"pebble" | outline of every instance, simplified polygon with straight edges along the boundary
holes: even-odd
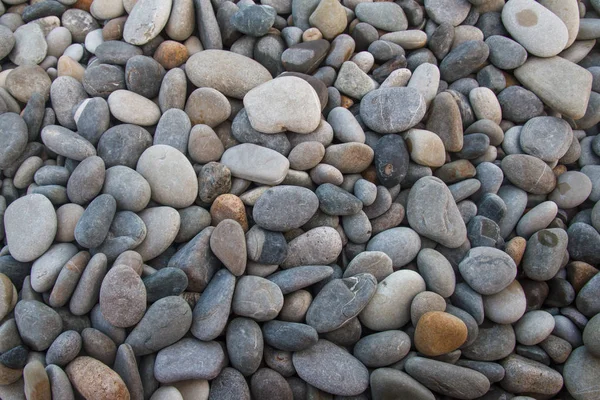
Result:
[[[540,57],[550,57],[555,56],[559,53],[566,47],[569,37],[567,28],[560,18],[550,10],[532,0],[519,0],[510,4],[502,9],[502,21],[505,27],[512,37],[525,47],[530,54]]]
[[[369,375],[367,369],[362,363],[340,347],[324,339],[320,339],[316,344],[308,349],[293,353],[293,364],[299,376],[309,384],[328,393],[340,396],[355,396],[361,394],[367,387],[369,383]]]
[[[540,363],[518,355],[511,355],[501,362],[505,370],[505,376],[500,384],[506,390],[516,393],[532,393],[551,396],[556,394],[561,388],[563,384],[563,377],[556,371]]]
[[[36,65],[42,62],[46,56],[48,48],[42,28],[36,23],[26,24],[19,27],[13,32],[14,42],[14,46],[9,55],[10,60],[17,65]]]
[[[255,276],[244,276],[237,282],[232,303],[232,309],[237,315],[244,316],[260,321],[267,321],[275,318],[283,306],[283,296],[281,290],[276,284],[263,278]]]
[[[108,95],[108,104],[112,115],[119,120],[127,124],[134,124],[142,126],[148,126],[156,124],[160,118],[160,110],[158,106],[146,98],[134,92],[127,90],[117,90]]]
[[[136,171],[145,178],[151,189],[152,199],[161,204],[178,208],[183,208],[192,205],[198,194],[198,181],[195,173],[190,163],[181,152],[170,146],[166,145],[154,145],[144,151],[137,162]]]
[[[93,397],[98,395],[113,398],[128,398],[129,392],[125,384],[119,375],[101,362],[91,357],[85,356],[79,356],[67,366],[66,371],[70,381],[78,392],[87,397]]]
[[[234,276],[238,276],[242,275],[246,268],[247,257],[246,256],[246,240],[243,228],[235,221],[230,219],[226,219],[218,223],[211,235],[210,240],[210,247],[214,254]]]
[[[49,249],[53,241],[57,231],[57,217],[52,204],[45,196],[37,194],[32,194],[23,197],[11,203],[4,213],[4,225],[8,246],[10,253],[17,261],[28,262],[35,260],[43,254]]]
[[[138,274],[130,267],[123,265],[119,265],[110,269],[104,278],[100,289],[99,302],[102,314],[111,324],[117,327],[129,327],[138,323],[143,317],[146,310],[146,291],[142,281]],[[128,299],[123,303],[122,299]]]
[[[126,42],[135,45],[144,45],[159,35],[168,22],[172,5],[172,0],[165,1],[149,0],[139,0],[130,12],[130,14],[124,26],[123,37]]]
[[[412,229],[404,227],[397,227],[379,233],[369,240],[367,247],[367,251],[380,251],[388,255],[392,262],[393,266],[398,268],[406,265],[416,257],[420,249],[421,243],[419,235]]]
[[[232,176],[268,185],[276,185],[282,182],[286,175],[289,169],[289,160],[275,151],[264,147],[249,143],[244,143],[229,148],[222,155],[221,162],[230,169]]]
[[[63,323],[60,316],[55,310],[36,300],[20,300],[15,307],[15,318],[19,333],[25,344],[35,351],[42,351],[48,349],[57,336],[61,333],[63,327]]]
[[[596,385],[596,379],[598,379],[598,359],[587,350],[586,346],[581,346],[573,351],[565,363],[563,373],[565,385],[569,392],[573,394],[574,398],[584,400],[591,400],[595,395],[594,389]]]
[[[415,330],[415,338],[414,336],[415,345],[418,351],[428,356],[438,356],[455,350],[461,346],[467,339],[467,327],[460,319],[452,315],[439,311],[432,311],[424,314],[419,318]]]
[[[184,380],[195,379],[203,379],[212,380],[218,376],[223,366],[225,355],[220,345],[215,341],[204,342],[191,338],[184,338],[174,344],[163,349],[158,352],[154,365],[154,374],[156,379],[163,384],[172,383]],[[191,362],[199,359],[207,360],[206,362],[200,363]]]
[[[562,264],[562,259],[568,244],[568,235],[563,229],[544,229],[536,232],[528,241],[522,264],[523,269],[528,277],[535,280],[542,281],[548,280],[555,276]]]
[[[478,247],[470,250],[458,266],[461,275],[470,286],[479,293],[485,295],[492,295],[498,293],[511,284],[516,276],[517,269],[514,261],[505,253],[497,249],[489,247]]]
[[[345,9],[339,2],[332,0],[320,1],[309,16],[305,16],[304,8],[300,5],[296,7],[292,6],[292,16],[297,22],[299,28],[303,29],[310,27],[307,23],[319,29],[325,39],[329,40],[334,39],[345,30],[348,23]],[[302,13],[302,19],[297,19],[298,13]]]
[[[354,348],[353,355],[361,361],[366,367],[374,368],[387,366],[399,361],[407,355],[410,349],[410,339],[408,335],[402,331],[394,330],[389,330],[384,332],[381,332],[366,336],[357,342]]]
[[[370,24],[376,28],[381,30],[393,32],[398,31],[405,31],[408,27],[408,22],[403,10],[398,4],[387,4],[367,3],[359,3],[354,10],[357,17],[361,22],[365,22]]]
[[[373,91],[366,96],[361,103],[361,117],[364,123],[371,129],[382,134],[387,133],[394,133],[406,130],[416,125],[423,117],[425,113],[425,101],[421,94],[414,88],[387,88]]]
[[[474,370],[442,362],[421,357],[413,357],[405,362],[405,371],[412,377],[430,389],[442,394],[453,397],[457,396],[463,398],[476,398],[485,394],[489,390],[490,384],[489,380],[482,374]]]
[[[466,239],[466,227],[455,204],[450,192],[442,181],[434,177],[423,177],[416,182],[409,195],[407,205],[407,215],[410,226],[422,235],[434,240],[447,247],[454,248],[459,247]],[[439,203],[433,203],[430,193],[436,192],[435,198]]]
[[[391,395],[400,395],[415,399],[432,400],[435,398],[432,392],[416,380],[406,373],[393,368],[378,368],[371,373],[370,382],[372,394],[374,399],[383,399]]]
[[[451,296],[455,291],[455,276],[451,265],[447,259],[441,254],[435,250],[431,249],[422,249],[417,256],[418,273],[422,276],[426,283],[427,289],[436,293],[445,298]]]
[[[412,301],[417,294],[425,291],[425,283],[422,277],[418,273],[408,270],[399,270],[390,275],[378,284],[375,294],[359,316],[361,323],[370,329],[378,331],[382,331],[400,328],[410,321],[410,308]]]

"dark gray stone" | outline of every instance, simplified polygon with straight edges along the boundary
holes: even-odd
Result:
[[[149,132],[140,126],[129,124],[114,125],[101,136],[97,146],[98,150],[98,154],[104,161],[107,169],[116,165],[123,165],[135,169],[139,158],[144,151],[152,145],[153,139]]]
[[[60,316],[55,310],[36,300],[22,300],[17,303],[14,311],[15,319],[22,341],[33,350],[38,351],[42,351],[48,349],[57,336],[62,332],[63,326],[63,322]]]
[[[268,276],[267,279],[273,282],[279,286],[283,294],[285,295],[310,286],[325,279],[333,274],[333,269],[328,266],[316,266],[300,266],[277,272]]]
[[[264,324],[262,328],[265,343],[279,350],[295,352],[304,350],[316,344],[318,340],[318,332],[312,327],[305,324],[273,320]]]
[[[450,83],[467,76],[475,71],[487,60],[489,53],[489,48],[483,41],[471,40],[463,43],[454,48],[443,60],[440,65],[441,78]]]
[[[228,324],[226,336],[226,341],[227,351],[231,365],[245,376],[249,376],[256,372],[262,362],[264,344],[263,339],[263,335],[260,327],[254,320],[247,318],[235,318]]]
[[[154,364],[154,374],[157,380],[162,383],[171,383],[189,379],[204,379],[211,380],[217,377],[223,367],[225,359],[225,355],[220,344],[214,341],[204,342],[191,338],[185,338],[176,343],[159,351]],[[202,363],[196,362],[203,359]]]
[[[425,116],[426,105],[423,97],[415,88],[399,87],[373,90],[365,95],[361,102],[360,112],[361,120],[371,129],[382,134],[389,133],[398,133],[406,130],[414,126]]]
[[[94,53],[101,63],[122,65],[126,65],[128,60],[134,56],[138,55],[142,55],[143,52],[141,48],[122,41],[105,41],[97,47]]]
[[[82,215],[77,224],[75,230],[75,238],[82,247],[92,248],[100,246],[104,241],[109,231],[111,223],[115,215],[117,205],[115,200],[110,194],[102,194],[97,197],[91,202]]]
[[[228,367],[223,369],[219,375],[211,382],[209,397],[210,400],[226,400],[231,399],[250,400],[250,390],[245,378],[240,372],[233,368]]]
[[[281,185],[269,189],[258,198],[253,209],[253,217],[256,224],[265,229],[276,231],[288,231],[303,226],[315,213],[319,207],[319,201],[316,195],[310,190],[302,187]],[[295,204],[295,207],[290,209],[289,204]]]
[[[146,289],[147,297],[147,301],[151,303],[168,296],[179,296],[187,288],[188,282],[187,276],[181,269],[169,267],[161,269],[154,273],[142,279]]]
[[[254,129],[251,125],[245,109],[241,109],[236,115],[231,126],[231,133],[234,138],[241,143],[250,143],[269,148],[278,152],[287,157],[291,149],[291,145],[285,133],[267,134],[262,133]]]
[[[503,118],[518,124],[523,123],[535,117],[540,116],[543,112],[544,106],[541,100],[532,92],[520,86],[515,85],[502,90],[497,97],[502,109],[502,114]]]
[[[28,127],[25,121],[22,117],[15,113],[10,112],[0,115],[0,168],[4,168],[9,166],[16,161],[24,153],[28,140]]]
[[[152,58],[145,56],[140,55],[131,57],[127,62],[125,69],[125,81],[128,90],[132,91],[145,97],[151,99],[158,95],[163,78],[166,72],[160,63]]]
[[[193,311],[193,320],[191,328],[191,333],[196,337],[202,340],[212,340],[219,336],[224,330],[228,320],[235,287],[235,277],[226,269],[222,267],[214,276],[208,285],[204,290]]]
[[[274,8],[268,6],[254,5],[244,5],[240,5],[240,9],[231,17],[231,24],[239,31],[247,35],[258,37],[265,35],[274,24],[277,13]]]
[[[126,89],[125,76],[124,69],[118,65],[104,64],[98,64],[86,69],[82,79],[82,83],[85,90],[90,96],[106,98],[114,91],[119,90]],[[125,44],[127,43],[119,42]]]

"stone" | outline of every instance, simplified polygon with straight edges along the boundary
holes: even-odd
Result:
[[[226,367],[221,372],[211,383],[210,390],[210,397],[216,400],[224,400],[230,398],[234,398],[244,400],[250,400],[250,390],[244,376],[234,368]]]
[[[192,323],[192,311],[186,301],[181,296],[170,296],[159,299],[150,306],[141,320],[128,336],[125,343],[130,345],[136,356],[141,356],[153,353],[173,344],[180,340],[188,331]]]
[[[25,346],[20,345],[3,353],[0,357],[0,364],[8,368],[15,369],[21,369],[25,367],[27,363],[28,354],[29,352]]]
[[[218,224],[211,235],[210,242],[211,249],[215,255],[235,276],[239,276],[243,274],[246,268],[246,241],[244,231],[238,222],[230,219],[225,219]]]
[[[502,117],[516,123],[524,123],[532,119],[541,115],[543,111],[543,102],[532,92],[519,86],[511,86],[501,91],[498,95],[498,101],[502,109]]]
[[[522,287],[518,281],[514,281],[501,291],[492,295],[483,296],[484,309],[486,317],[494,322],[502,324],[510,324],[519,320],[523,315],[526,309],[526,298]]]
[[[382,400],[399,394],[408,398],[423,400],[432,400],[436,397],[423,385],[406,373],[393,368],[378,368],[372,372],[370,378],[371,393],[374,400]]]
[[[340,347],[326,340],[321,339],[313,346],[308,349],[293,354],[293,364],[298,374],[304,381],[317,388],[329,393],[341,396],[353,396],[361,394],[367,387],[369,383],[369,376],[366,367],[349,353],[344,350]]]
[[[471,4],[467,1],[461,0],[457,2],[453,2],[446,0],[427,0],[425,3],[425,10],[428,16],[438,24],[448,23],[454,26],[460,25],[467,17],[471,8]]]
[[[244,99],[244,106],[253,129],[266,133],[275,133],[287,130],[299,133],[309,133],[315,130],[319,125],[321,104],[317,95],[312,86],[302,79],[292,76],[280,78],[264,83],[248,92]],[[301,114],[296,113],[298,109],[304,110]]]
[[[377,286],[377,282],[372,275],[365,273],[348,278],[340,279],[335,279],[326,284],[315,298],[311,304],[306,315],[306,320],[309,325],[315,328],[317,332],[321,333],[330,332],[341,327],[345,324],[352,318],[356,317],[367,305],[375,293]]]
[[[563,374],[565,386],[570,394],[577,400],[592,400],[596,395],[595,387],[598,377],[598,368],[600,364],[599,359],[591,354],[584,345],[574,350],[569,357],[564,366]]]
[[[445,159],[445,151],[443,143],[440,137],[432,132],[425,130],[412,128],[404,136],[410,154],[411,160],[418,164],[436,168],[444,165]]]
[[[550,10],[539,4],[534,1],[528,0],[520,0],[511,3],[502,9],[502,21],[505,27],[512,37],[527,49],[530,54],[540,57],[550,57],[555,56],[559,53],[566,47],[569,37],[567,28],[561,19]]]
[[[18,199],[11,203],[4,213],[4,228],[6,232],[6,237],[10,253],[17,261],[28,262],[35,260],[43,254],[49,249],[53,241],[57,231],[57,220],[56,213],[52,204],[45,196],[37,194],[31,194]]]
[[[61,333],[63,327],[63,323],[58,313],[51,308],[40,302],[35,300],[22,300],[17,303],[14,311],[16,323],[19,330],[19,333],[25,344],[35,351],[42,351],[48,349],[57,336]]]
[[[80,218],[75,228],[74,235],[77,242],[83,247],[92,248],[100,246],[107,237],[110,225],[114,218],[117,206],[115,199],[110,194],[102,194],[94,199],[88,206]]]
[[[186,114],[189,116],[192,125],[203,124],[207,125],[213,128],[217,126],[227,119],[231,113],[231,107],[226,97],[215,89],[211,88],[200,88],[193,91],[188,98],[185,109]]]
[[[18,159],[23,153],[27,144],[28,138],[28,130],[27,125],[23,119],[17,113],[5,113],[0,116],[0,143],[1,147],[0,154],[0,167],[8,167]]]
[[[538,158],[529,155],[521,154],[506,155],[501,164],[502,170],[507,178],[516,186],[532,194],[548,194],[556,187],[556,178],[547,164]]]
[[[416,326],[414,339],[417,350],[422,353],[428,356],[438,356],[458,349],[467,340],[467,327],[460,319],[450,314],[439,311],[432,311],[424,314],[420,317]]]
[[[576,305],[578,310],[587,317],[591,317],[595,315],[600,307],[597,297],[594,296],[594,291],[598,288],[600,281],[600,276],[597,274],[581,289],[577,295],[576,300]]]
[[[517,355],[511,355],[502,361],[501,364],[505,370],[505,376],[500,384],[504,389],[514,393],[528,393],[553,396],[562,388],[563,382],[563,377],[556,371],[536,361]]]
[[[178,268],[166,267],[142,279],[146,289],[148,302],[154,302],[168,296],[177,296],[183,293],[188,284],[188,279],[184,272]]]
[[[140,174],[136,171],[126,166],[116,165],[106,170],[105,174],[104,183],[102,187],[102,193],[109,194],[115,199],[118,209],[123,210],[138,212],[144,209],[150,200],[151,196],[151,189],[147,180]]]
[[[521,149],[526,153],[548,162],[553,162],[558,160],[566,153],[570,146],[572,139],[572,131],[567,122],[561,119],[553,117],[537,117],[530,120],[523,126],[519,139]]]
[[[359,317],[362,324],[372,330],[381,331],[400,328],[410,321],[410,309],[412,301],[417,294],[425,291],[425,282],[419,274],[413,271],[407,270],[399,270],[390,275],[378,284],[375,294],[371,300],[360,314]]]
[[[423,118],[425,111],[425,103],[423,98],[417,90],[412,88],[387,88],[377,90],[370,93],[361,101],[361,118],[368,127],[379,133],[397,133],[408,129],[415,125]]]
[[[43,128],[41,134],[42,140],[46,146],[57,154],[65,156],[77,161],[81,161],[88,157],[95,156],[96,154],[96,150],[92,144],[76,133],[68,129],[58,125],[48,125]]]
[[[168,22],[173,2],[170,0],[164,2],[155,0],[139,0],[131,11],[124,27],[123,38],[127,43],[140,46],[146,44],[159,35]]]
[[[199,124],[193,127],[189,133],[189,138],[187,146],[187,149],[193,161],[203,164],[213,161],[218,161],[221,157],[225,149],[222,143],[212,128],[207,125]]]
[[[562,209],[566,209],[575,208],[587,200],[592,191],[592,183],[588,176],[581,172],[577,171],[568,171],[558,176],[556,188],[549,196],[548,199],[556,203],[557,206]]]
[[[417,256],[417,261],[418,271],[425,281],[427,288],[445,298],[451,296],[455,290],[455,280],[454,271],[448,260],[441,254],[435,250],[431,249],[422,249]]]
[[[245,56],[231,52],[213,49],[209,49],[195,54],[190,57],[186,63],[186,73],[191,82],[198,87],[210,87],[215,89],[225,95],[239,99],[243,99],[246,94],[252,89],[272,79],[271,75],[268,70],[257,62]]]
[[[367,251],[380,251],[389,256],[392,261],[393,266],[398,268],[407,264],[417,256],[421,246],[421,241],[418,235],[414,230],[404,227],[397,227],[382,232],[371,238],[367,245]]]
[[[177,208],[183,208],[191,205],[196,198],[198,191],[198,183],[195,172],[189,162],[182,153],[170,146],[164,145],[154,145],[143,152],[137,164],[136,171],[145,178],[150,186],[153,200],[159,203]]]
[[[65,369],[70,381],[78,392],[86,397],[105,396],[109,398],[129,398],[129,392],[125,384],[118,374],[101,362],[93,358],[86,356],[81,356],[72,361]]]
[[[227,269],[220,269],[211,280],[198,301],[193,311],[193,317],[191,331],[194,336],[205,341],[212,340],[219,336],[227,324],[234,292],[235,278]]]
[[[466,239],[466,227],[459,213],[453,198],[446,186],[440,179],[433,177],[423,177],[414,185],[409,195],[407,205],[407,213],[409,224],[419,233],[447,247],[455,248],[460,246]],[[439,203],[433,203],[431,198],[435,198]],[[433,192],[437,193],[434,197],[430,196]],[[444,196],[439,195],[444,192]]]
[[[86,69],[81,79],[83,87],[87,93],[93,96],[97,96],[108,99],[109,95],[117,90],[123,90],[127,88],[126,85],[124,71],[122,67],[116,65],[102,64],[97,65],[93,65]]]
[[[113,325],[117,327],[129,327],[138,323],[143,317],[146,310],[146,291],[142,281],[138,274],[130,267],[123,265],[119,265],[110,269],[103,281],[100,290],[99,302],[101,311],[104,317]]]
[[[10,60],[17,65],[36,65],[42,62],[46,56],[48,47],[46,42],[44,33],[39,25],[37,23],[20,25],[13,33],[14,41],[14,46],[9,55]]]
[[[191,379],[205,379],[210,380],[216,378],[221,370],[225,359],[224,352],[219,343],[212,341],[208,342],[204,342],[191,338],[185,338],[172,345],[163,349],[158,352],[154,366],[154,375],[159,382],[166,384]],[[206,360],[203,363],[191,362],[199,359]]]
[[[305,350],[318,342],[318,332],[312,327],[305,324],[273,320],[264,324],[262,328],[265,343],[279,350],[292,352]]]
[[[125,82],[128,90],[150,99],[158,95],[162,80],[165,74],[164,68],[154,59],[146,56],[133,56],[127,61],[125,69]]]
[[[299,144],[292,149],[288,155],[288,159],[290,162],[290,168],[299,171],[309,170],[318,165],[325,155],[325,147],[319,142],[314,141],[312,142],[304,142]]]
[[[154,59],[163,67],[167,70],[179,67],[185,63],[189,57],[188,49],[181,43],[172,40],[168,40],[161,43],[154,54]]]
[[[366,336],[357,342],[354,348],[353,355],[359,359],[365,366],[373,368],[391,365],[399,361],[407,355],[410,349],[410,338],[405,332],[397,330],[388,330],[390,331],[381,332]]]
[[[339,215],[343,216],[348,215],[353,215],[359,212],[362,208],[362,202],[356,197],[344,190],[330,183],[324,183],[317,188],[315,192],[316,195],[319,200],[319,208],[325,213],[329,215]]]
[[[491,295],[499,292],[505,288],[513,281],[516,276],[516,266],[513,260],[505,253],[497,249],[489,247],[478,247],[470,250],[465,258],[460,263],[458,267],[462,277],[476,291],[484,295]]]
[[[334,144],[327,147],[325,152],[325,156],[322,161],[324,163],[335,167],[342,173],[359,173],[364,171],[372,163],[374,156],[374,152],[372,148],[367,145],[360,143],[343,143],[341,144]]]
[[[524,64],[515,70],[514,75],[524,86],[535,94],[547,105],[565,116],[575,119],[582,118],[585,114],[589,99],[587,95],[591,90],[592,77],[590,72],[575,64],[560,57],[538,58],[532,57]],[[539,78],[544,76],[543,81]],[[569,85],[564,84],[568,81]]]
[[[528,241],[522,263],[523,270],[528,277],[534,280],[541,281],[549,280],[554,277],[561,267],[563,257],[568,245],[568,236],[565,230],[556,228],[540,230],[531,236]]]
[[[275,318],[283,306],[283,296],[281,291],[276,284],[265,279],[255,276],[244,276],[237,282],[232,303],[232,309],[237,315],[244,316],[260,321],[267,321]]]
[[[344,61],[334,83],[334,87],[337,89],[343,94],[360,100],[368,93],[378,88],[378,83],[361,70],[356,63],[349,61]]]
[[[330,227],[316,227],[297,237],[288,243],[288,256],[281,266],[285,269],[303,265],[326,265],[331,263],[336,260],[342,250],[342,242],[338,231]]]
[[[268,185],[277,185],[283,181],[289,169],[289,161],[282,155],[273,150],[264,147],[249,143],[244,143],[229,148],[222,155],[221,162],[229,168],[233,176],[239,178],[246,179],[251,181]]]
[[[317,5],[310,15],[307,22],[311,25],[319,29],[325,39],[330,40],[334,39],[345,30],[348,22],[347,21],[346,12],[339,2],[330,0],[316,2]],[[294,7],[292,4],[292,10]]]
[[[393,32],[398,31],[405,31],[408,27],[408,21],[404,12],[400,6],[396,4],[392,5],[392,3],[388,4],[366,3],[358,3],[354,11],[356,15],[361,22],[365,22],[370,24],[376,28],[381,30]]]
[[[62,333],[56,338],[48,349],[46,356],[46,362],[49,364],[54,364],[63,367],[75,359],[81,350],[82,346],[82,338],[78,332],[70,330]]]
[[[119,120],[127,124],[133,124],[143,126],[148,126],[155,125],[159,120],[161,115],[159,107],[150,100],[134,92],[127,90],[116,90],[110,94],[107,101],[112,115]]]
[[[24,386],[25,394],[26,398],[37,399],[46,399],[51,398],[51,394],[50,381],[42,363],[36,359],[28,363],[23,370]]]
[[[465,398],[476,398],[482,396],[489,390],[490,384],[489,380],[483,374],[471,369],[443,362],[420,357],[413,357],[406,361],[404,368],[407,373],[429,389],[447,396]]]
[[[489,48],[483,41],[477,40],[470,40],[459,45],[450,52],[442,61],[439,67],[442,79],[447,81],[452,82],[465,77],[479,69],[488,57],[489,53]]]
[[[242,7],[231,17],[230,21],[233,26],[240,32],[247,35],[258,37],[264,36],[274,24],[277,13],[273,7],[269,6],[253,5],[255,4]]]

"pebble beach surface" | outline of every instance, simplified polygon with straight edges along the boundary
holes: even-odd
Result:
[[[600,85],[600,0],[587,0],[157,0],[0,0],[0,400],[451,400],[596,400],[600,398]]]

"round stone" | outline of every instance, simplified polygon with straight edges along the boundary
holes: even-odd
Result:
[[[0,115],[0,167],[4,168],[9,166],[19,159],[25,150],[28,139],[28,128],[26,122],[17,113],[8,112]]]
[[[597,393],[594,390],[590,391],[590,388],[595,388],[600,377],[600,359],[591,354],[585,345],[577,348],[573,351],[564,365],[563,373],[565,386],[571,395],[577,400],[593,400]]]
[[[269,189],[260,196],[256,202],[253,209],[253,217],[256,224],[265,229],[284,232],[301,227],[309,221],[318,209],[319,205],[319,200],[313,191],[302,187],[282,185]],[[295,204],[295,207],[289,208],[288,204]]]
[[[553,201],[561,209],[570,209],[578,206],[587,200],[592,191],[592,182],[587,175],[578,171],[568,171],[558,176],[557,181],[556,189],[553,190],[548,197],[548,200]]]
[[[501,167],[506,177],[516,186],[532,194],[549,194],[556,186],[556,178],[551,169],[547,164],[540,159],[529,155],[521,154],[507,155],[502,161]]]
[[[416,232],[409,228],[401,227],[386,230],[373,237],[368,243],[367,248],[368,251],[379,251],[384,253],[389,256],[392,261],[392,265],[398,268],[407,264],[417,256],[421,246],[421,241],[419,236]]]
[[[20,198],[11,203],[6,210],[4,214],[4,226],[6,233],[6,237],[10,253],[17,261],[26,262],[32,261],[36,259],[46,252],[54,240],[57,230],[57,220],[56,213],[52,204],[45,196],[38,194],[31,194]]]
[[[500,250],[490,247],[478,247],[470,250],[465,257],[460,263],[458,268],[462,276],[471,288],[484,295],[491,295],[499,292],[512,283],[517,273],[517,268],[512,258],[508,255]]]
[[[195,172],[190,163],[187,159],[181,152],[170,146],[164,145],[156,145],[149,148],[143,152],[137,164],[136,171],[146,179],[151,188],[152,199],[159,203],[177,208],[183,208],[192,205],[196,198],[198,193],[198,183]]]
[[[562,119],[554,117],[537,117],[530,120],[523,126],[519,139],[521,149],[526,153],[548,162],[554,162],[563,157],[570,147],[573,135],[572,130],[568,123]]]
[[[72,361],[65,369],[70,381],[78,392],[84,396],[90,398],[97,396],[103,396],[107,398],[125,398],[129,396],[129,392],[126,385],[118,374],[103,363],[93,358],[86,356],[81,356]]]
[[[524,315],[526,308],[526,297],[522,287],[519,282],[515,280],[501,291],[495,294],[489,295],[483,297],[484,309],[486,317],[492,321],[501,324],[511,324],[519,320]]]
[[[49,348],[52,343],[62,331],[63,327],[63,322],[59,314],[54,310],[48,306],[36,300],[22,300],[17,303],[14,311],[16,323],[21,337],[25,344],[35,351],[43,351]]]
[[[159,121],[161,114],[159,107],[152,101],[132,91],[126,90],[117,90],[108,95],[108,104],[112,115],[119,120],[128,124],[134,124],[144,126],[149,126],[154,125]]]
[[[515,334],[518,342],[524,345],[530,346],[538,344],[545,339],[552,333],[555,326],[555,321],[552,315],[545,311],[539,310],[528,311],[515,325]]]
[[[463,321],[452,315],[444,312],[436,311],[426,313],[419,318],[415,331],[414,341],[418,351],[428,356],[438,356],[458,349],[467,340],[467,328]]]
[[[283,306],[283,296],[279,287],[274,283],[261,277],[253,276],[243,276],[236,284],[232,305],[233,312],[241,316],[245,316],[260,321],[267,321],[275,318]]]

